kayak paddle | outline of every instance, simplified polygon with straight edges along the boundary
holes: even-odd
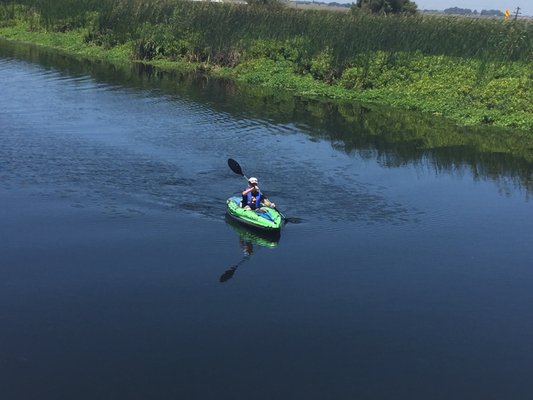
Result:
[[[238,162],[233,159],[229,158],[231,159],[228,159],[228,165],[233,172],[237,174],[242,176],[248,180],[248,179],[244,174],[241,167]]]

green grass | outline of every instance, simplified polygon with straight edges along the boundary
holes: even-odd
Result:
[[[445,117],[463,125],[489,125],[519,129],[533,133],[533,91],[532,80],[527,78],[528,65],[514,65],[514,71],[492,64],[487,67],[491,70],[482,81],[476,76],[481,66],[479,61],[468,61],[446,57],[419,56],[406,58],[406,63],[396,67],[391,67],[387,71],[370,69],[362,79],[373,86],[364,90],[346,89],[347,80],[340,80],[332,84],[317,81],[310,75],[301,76],[294,73],[290,63],[263,59],[258,59],[243,63],[235,68],[221,70],[221,75],[250,84],[273,88],[281,88],[306,96],[344,100],[353,100],[392,106],[405,109],[422,111]],[[382,55],[376,54],[376,59]]]
[[[131,46],[124,44],[112,48],[106,49],[99,46],[85,42],[86,30],[81,28],[62,33],[54,32],[28,30],[27,24],[18,24],[20,25],[0,28],[0,36],[10,40],[35,44],[62,51],[73,55],[105,59],[114,62],[129,62],[131,59]]]

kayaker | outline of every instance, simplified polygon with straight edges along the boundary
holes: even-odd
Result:
[[[248,209],[254,210],[259,209],[264,206],[275,208],[275,204],[269,201],[266,197],[260,190],[258,184],[258,179],[254,177],[250,177],[248,180],[248,187],[242,193],[242,207]]]

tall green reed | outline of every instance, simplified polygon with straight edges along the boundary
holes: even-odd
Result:
[[[141,39],[147,25],[165,25],[165,32],[170,33],[178,43],[189,43],[191,52],[197,52],[201,59],[208,59],[227,52],[238,51],[244,55],[256,41],[277,41],[281,43],[298,43],[300,53],[310,59],[319,55],[326,49],[331,50],[333,67],[343,69],[352,64],[355,58],[371,52],[380,51],[391,53],[400,52],[419,52],[429,55],[441,55],[478,59],[484,61],[512,61],[533,62],[533,23],[525,21],[507,21],[496,19],[452,17],[405,16],[382,16],[280,8],[254,7],[229,4],[194,2],[181,0],[19,0],[18,2],[40,12],[44,27],[58,30],[87,25],[87,15],[98,15],[97,23],[92,28],[95,34],[106,34],[108,38],[121,42]],[[12,0],[1,0],[6,4]]]

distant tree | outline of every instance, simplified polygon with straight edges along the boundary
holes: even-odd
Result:
[[[461,8],[457,7],[451,7],[453,8],[448,8],[444,10],[445,15],[446,14],[455,15],[471,15],[473,14],[472,10],[468,9]]]
[[[336,7],[340,7],[349,8],[350,6],[350,4],[346,3],[331,2],[327,4],[330,6]]]
[[[273,9],[276,8],[280,8],[285,6],[286,2],[282,0],[246,0],[248,5],[252,6],[269,8]]]
[[[503,17],[504,15],[504,13],[502,11],[498,10],[490,9],[492,10],[482,10],[480,14],[482,16],[494,16]]]
[[[357,0],[357,2],[351,5],[351,9],[354,14],[362,10],[364,11],[368,11],[372,13],[395,14],[403,13],[410,14],[415,14],[417,11],[417,5],[415,2],[408,0]]]

